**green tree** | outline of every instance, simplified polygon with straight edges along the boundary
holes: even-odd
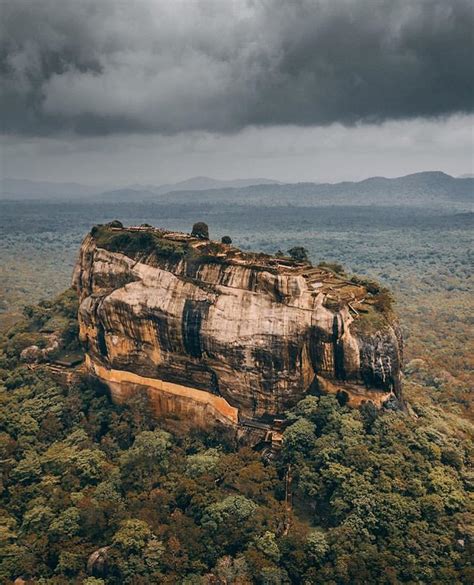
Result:
[[[52,521],[47,532],[55,539],[70,538],[78,534],[80,529],[80,511],[75,507],[68,507],[56,517]]]
[[[320,530],[313,530],[307,537],[305,546],[305,550],[309,560],[311,564],[315,563],[319,565],[323,560],[329,550],[329,545],[326,537],[324,533]]]
[[[209,229],[206,223],[202,222],[198,222],[193,225],[191,235],[194,237],[201,239],[208,240],[209,238]]]
[[[309,262],[309,254],[307,249],[301,246],[297,246],[293,247],[287,251],[288,255],[294,260],[298,262]]]
[[[316,435],[316,428],[314,424],[305,418],[299,418],[290,426],[285,430],[284,435],[283,447],[286,457],[290,459],[298,453],[305,454],[309,453],[314,446],[317,438]]]
[[[171,446],[171,438],[169,434],[161,430],[154,431],[142,431],[136,438],[131,448],[124,452],[120,459],[120,466],[122,481],[126,487],[136,489],[142,489],[146,486],[150,486],[156,481],[159,474],[167,470],[169,462],[169,453]]]
[[[202,524],[212,530],[216,530],[223,526],[237,525],[241,522],[248,520],[254,514],[257,509],[257,505],[246,497],[237,495],[238,496],[228,496],[221,501],[210,505],[207,509],[203,517]]]
[[[35,451],[28,451],[22,459],[18,463],[12,472],[12,478],[21,483],[30,484],[40,478],[42,470],[41,462],[37,452]]]
[[[146,522],[136,519],[131,519],[122,522],[119,529],[115,534],[113,538],[113,544],[125,553],[129,554],[142,552],[145,548],[152,535],[152,531]]]
[[[215,471],[221,457],[221,452],[214,447],[203,452],[188,456],[186,460],[186,473],[191,477],[197,477],[201,475],[211,473]]]
[[[280,560],[280,551],[277,543],[276,536],[273,532],[267,531],[261,535],[256,537],[254,541],[254,546],[267,557],[272,561],[276,563]]]

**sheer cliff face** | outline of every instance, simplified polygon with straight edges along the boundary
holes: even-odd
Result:
[[[157,413],[183,415],[191,422],[205,426],[214,421],[234,425],[240,420],[274,417],[293,405],[309,391],[340,392],[355,406],[368,399],[379,405],[400,391],[401,345],[397,327],[377,309],[376,301],[364,287],[344,280],[325,270],[262,255],[244,254],[232,247],[148,228],[127,229],[100,227],[87,236],[82,245],[74,276],[81,302],[79,313],[80,332],[90,370],[108,385],[115,400],[123,401],[138,393],[147,393]]]

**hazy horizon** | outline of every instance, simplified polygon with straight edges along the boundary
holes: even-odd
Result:
[[[224,180],[259,177],[284,182],[323,182],[358,181],[374,176],[393,178],[419,172],[439,170],[456,177],[474,173],[473,115],[455,115],[443,120],[418,120],[390,122],[380,125],[365,125],[349,128],[339,125],[322,128],[248,128],[236,134],[224,135],[205,133],[180,134],[175,136],[147,135],[143,136],[65,137],[3,137],[0,168],[0,177],[38,181],[75,182],[87,185],[117,185],[174,183],[201,176]]]

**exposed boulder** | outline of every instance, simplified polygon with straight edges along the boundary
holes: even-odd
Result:
[[[44,336],[47,343],[46,347],[41,348],[37,345],[32,345],[24,349],[20,354],[20,359],[27,363],[31,363],[40,362],[48,359],[53,353],[57,351],[60,345],[60,338],[55,334],[49,334]]]
[[[401,400],[400,377],[402,346],[399,329],[392,311],[377,303],[377,293],[371,293],[361,282],[353,282],[323,267],[314,268],[305,262],[259,254],[245,253],[223,244],[154,228],[113,228],[100,226],[84,239],[75,270],[74,283],[80,295],[79,319],[81,339],[87,354],[87,364],[91,372],[109,386],[113,399],[121,403],[139,392],[146,392],[158,416],[183,416],[191,424],[207,426],[214,422],[235,426],[248,423],[269,421],[283,413],[309,392],[344,392],[350,405],[357,406],[369,400],[379,407],[394,395]]]
[[[110,546],[106,546],[98,549],[91,554],[88,559],[87,564],[87,571],[89,575],[96,577],[104,577],[107,575],[109,558],[108,560]]]

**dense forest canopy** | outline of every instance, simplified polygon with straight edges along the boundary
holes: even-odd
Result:
[[[59,387],[44,367],[30,368],[19,359],[22,351],[33,342],[41,345],[41,330],[53,322],[66,342],[66,349],[75,350],[75,294],[68,291],[53,301],[25,308],[25,317],[2,337],[0,364],[2,492],[1,497],[0,581],[8,582],[20,576],[28,582],[46,584],[82,583],[90,585],[131,583],[238,584],[466,583],[472,581],[468,466],[470,425],[425,401],[417,401],[420,384],[408,383],[405,389],[411,412],[378,411],[369,404],[356,411],[340,405],[333,396],[307,396],[288,414],[291,423],[284,433],[283,453],[274,461],[264,460],[258,452],[237,445],[233,437],[222,432],[170,434],[152,417],[146,399],[136,399],[126,408],[113,405],[103,387],[86,378]]]
[[[0,583],[20,577],[44,584],[192,583],[237,584],[468,583],[472,580],[472,513],[469,505],[472,426],[469,421],[472,353],[467,342],[472,321],[470,238],[472,215],[430,208],[278,207],[272,208],[201,204],[199,200],[185,204],[113,204],[0,203],[0,294],[1,498]],[[79,242],[92,225],[118,218],[127,224],[150,223],[170,229],[189,231],[196,220],[205,220],[214,239],[228,234],[238,247],[271,253],[303,245],[313,262],[330,261],[334,268],[379,279],[393,291],[406,343],[404,395],[410,412],[349,410],[330,397],[308,397],[293,410],[281,458],[269,462],[220,433],[172,435],[150,416],[148,405],[142,399],[123,409],[112,404],[103,388],[86,381],[60,387],[42,368],[30,369],[18,357],[32,343],[48,349],[39,330],[53,327],[67,340],[69,357],[77,351],[76,300],[71,292],[53,297],[68,286]]]

